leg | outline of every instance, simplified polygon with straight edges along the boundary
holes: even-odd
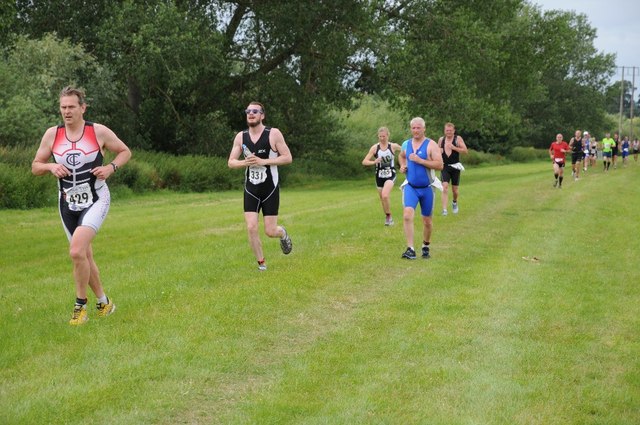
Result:
[[[256,258],[256,260],[260,261],[264,258],[263,253],[261,242],[258,231],[258,212],[245,212],[245,220],[247,227],[249,242],[252,250]]]
[[[99,276],[99,272],[92,255],[91,243],[96,234],[93,228],[85,226],[78,226],[72,235],[69,253],[73,264],[73,272],[76,289],[76,297],[80,299],[87,299],[87,287],[91,286],[91,288],[98,298],[104,295],[104,293]]]
[[[414,247],[414,225],[413,220],[414,222],[415,209],[410,207],[404,207],[403,212],[403,226],[407,244],[407,247]]]
[[[457,185],[452,185],[453,201],[456,204],[459,196],[459,186]]]
[[[432,216],[422,216],[423,226],[423,241],[426,242],[430,242],[430,240],[432,232]]]
[[[448,193],[449,183],[443,181],[442,184],[443,188],[441,193],[442,207],[443,212],[447,210],[448,200]],[[454,200],[456,199],[454,193]]]
[[[285,232],[282,227],[277,225],[278,216],[264,216],[263,221],[264,219],[265,234],[270,238],[282,238],[285,236]]]
[[[390,195],[394,186],[394,180],[386,180],[382,189],[379,189],[379,193],[383,210],[385,214],[389,216],[391,215],[390,202]]]

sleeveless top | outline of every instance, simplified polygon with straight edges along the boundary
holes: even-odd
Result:
[[[387,149],[383,150],[381,148],[379,143],[375,154],[375,158],[381,158],[380,163],[376,164],[376,176],[380,178],[390,178],[395,175],[394,158],[393,151],[390,144],[388,145]]]
[[[274,188],[278,186],[279,179],[277,166],[274,165],[268,166],[255,165],[247,167],[245,174],[245,186],[247,189],[256,188]],[[248,129],[243,131],[242,139],[243,145],[243,151],[245,158],[251,154],[263,159],[274,158],[278,156],[276,151],[271,150],[269,139],[271,127],[265,127],[257,142],[252,142]]]
[[[409,139],[403,143],[403,148],[405,151],[407,159],[407,170],[406,177],[408,184],[415,188],[425,188],[431,185],[434,180],[435,175],[433,170],[431,170],[424,166],[416,163],[409,159],[410,154],[414,152],[413,147],[412,139]],[[427,159],[427,147],[431,141],[430,139],[426,138],[418,148],[415,153],[422,159]]]
[[[56,163],[64,165],[71,172],[69,176],[59,179],[58,186],[68,204],[69,209],[73,211],[80,211],[92,205],[98,198],[96,191],[106,185],[105,180],[98,180],[96,176],[92,174],[90,170],[103,164],[103,155],[95,133],[94,123],[85,121],[83,133],[79,140],[73,141],[67,139],[65,125],[58,125],[52,148],[52,155]]]
[[[453,164],[460,162],[459,157],[459,152],[453,150],[450,156],[447,155],[444,148],[445,138],[447,136],[443,136],[440,146],[442,153],[443,162],[445,166]],[[454,135],[453,139],[452,144],[457,147],[457,135]]]
[[[576,154],[582,152],[582,137],[580,138],[579,139],[574,137],[573,139],[573,143],[571,147],[572,149],[572,153]]]

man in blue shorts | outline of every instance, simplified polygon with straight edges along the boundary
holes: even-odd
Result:
[[[430,241],[432,230],[432,216],[434,204],[434,190],[432,184],[436,178],[434,170],[442,170],[444,166],[441,151],[436,142],[425,137],[425,120],[419,117],[412,119],[410,123],[412,138],[404,141],[399,157],[400,171],[406,174],[406,180],[403,186],[403,224],[407,245],[406,251],[402,254],[402,258],[411,260],[416,259],[414,244],[414,219],[416,206],[420,204],[423,226],[422,257],[426,259],[430,257]]]

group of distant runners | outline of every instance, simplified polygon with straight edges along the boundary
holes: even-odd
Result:
[[[569,143],[565,142],[562,133],[556,134],[556,140],[549,146],[549,154],[553,164],[554,180],[553,187],[562,188],[565,164],[565,157],[566,153],[571,153],[572,175],[574,181],[579,180],[581,171],[586,172],[597,165],[598,154],[602,155],[603,171],[608,172],[612,166],[616,170],[619,155],[622,159],[623,167],[627,167],[629,155],[633,155],[634,161],[638,162],[638,155],[640,151],[640,142],[636,137],[631,143],[626,135],[621,141],[617,131],[611,139],[610,133],[606,132],[600,143],[586,131],[576,130]]]

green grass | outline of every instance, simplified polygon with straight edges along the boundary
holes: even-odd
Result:
[[[111,212],[93,246],[107,292],[119,307],[114,315],[100,320],[92,310],[88,324],[78,328],[67,326],[74,296],[66,240],[55,210],[0,211],[0,227],[3,237],[0,259],[0,423],[243,424],[625,424],[640,423],[640,287],[638,227],[640,163],[604,174],[598,167],[576,183],[567,178],[563,190],[553,189],[549,163],[538,163],[469,169],[463,174],[459,215],[435,216],[431,260],[401,261],[404,248],[399,189],[392,194],[395,227],[385,227],[372,177],[365,181],[320,183],[301,189],[282,188],[281,221],[292,235],[295,250],[289,257],[280,254],[278,241],[263,239],[269,271],[259,274],[247,243],[239,191],[201,194],[163,193],[113,201]]]

